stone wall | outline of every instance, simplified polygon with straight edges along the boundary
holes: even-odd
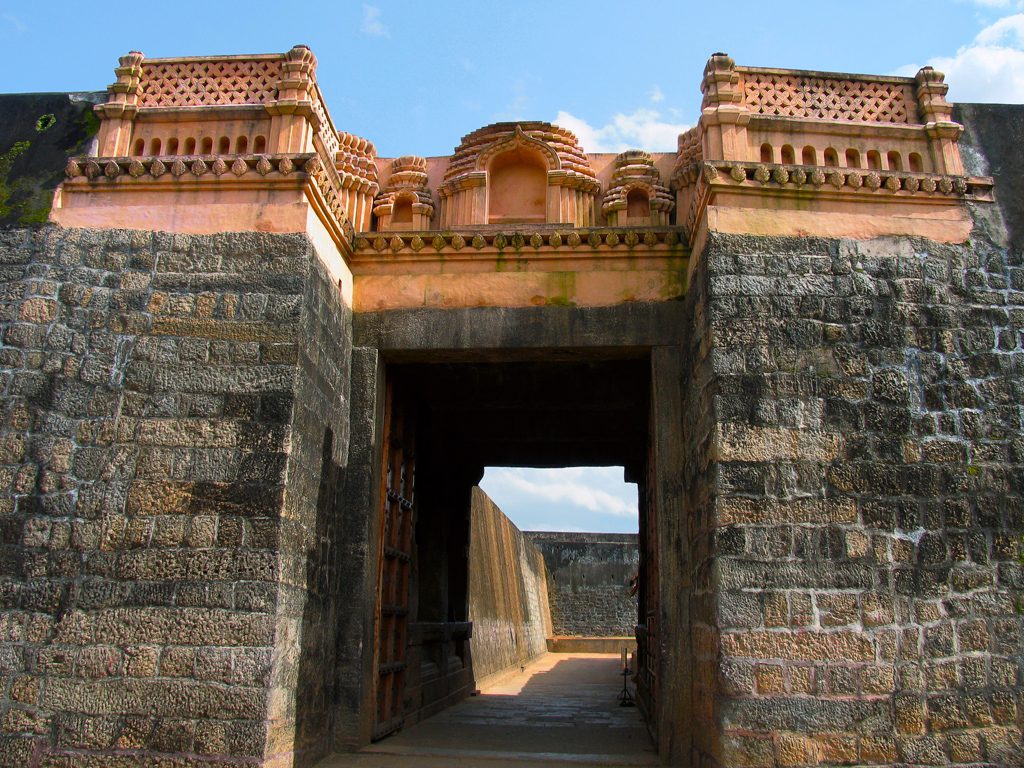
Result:
[[[527,537],[512,523],[480,488],[473,487],[472,497],[469,577],[469,618],[473,623],[471,646],[474,677],[478,684],[487,677],[521,665],[546,652],[546,641],[551,632],[546,572],[543,558]]]
[[[904,238],[861,242],[710,235],[693,283],[695,335],[689,349],[689,496],[691,573],[694,577],[692,629],[698,676],[693,692],[697,723],[694,738],[699,766],[849,765],[1021,765],[1024,761],[1020,722],[1023,626],[1020,607],[1024,575],[1019,556],[1024,532],[1022,403],[1024,399],[1024,263],[1019,252],[1005,250],[980,218],[970,242],[960,247]]]
[[[344,446],[345,313],[318,271],[312,246],[304,236],[263,235],[179,236],[142,232],[45,229],[3,232],[0,255],[2,281],[2,514],[0,652],[0,763],[69,766],[152,766],[161,755],[177,754],[175,766],[261,765],[264,754],[290,753],[296,721],[312,756],[327,735],[322,704],[330,695],[326,676],[312,675],[310,654],[331,653],[333,628],[322,598],[331,588],[330,496],[322,491]]]
[[[267,753],[269,767],[276,756],[284,766],[310,765],[330,749],[337,696],[336,677],[329,672],[337,667],[340,616],[348,610],[350,585],[341,582],[340,559],[349,556],[347,548],[365,522],[365,516],[346,512],[341,502],[348,454],[351,341],[351,312],[317,255],[310,253],[300,302],[291,316],[297,322],[298,354],[280,533],[280,577],[275,658]]]
[[[547,569],[553,633],[557,636],[603,637],[616,636],[633,637],[637,622],[637,597],[629,595],[629,582],[638,572],[639,554],[637,534],[576,533],[572,532],[526,532],[527,536],[543,555]]]

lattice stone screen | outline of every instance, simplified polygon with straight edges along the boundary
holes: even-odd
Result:
[[[916,123],[916,101],[911,86],[900,83],[811,77],[788,73],[748,72],[743,75],[744,102],[756,113],[772,116],[902,124]]]
[[[142,66],[140,107],[180,107],[261,104],[274,99],[276,86],[281,76],[282,60],[272,59],[164,61],[146,62]]]

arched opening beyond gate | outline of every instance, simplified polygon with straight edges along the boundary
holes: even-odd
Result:
[[[472,627],[469,621],[469,549],[471,496],[487,465],[513,467],[624,466],[626,479],[639,485],[639,608],[636,619],[638,647],[635,692],[651,733],[657,729],[659,671],[657,529],[653,479],[650,357],[639,353],[614,359],[392,364],[385,370],[384,445],[380,479],[380,530],[379,589],[376,619],[374,740],[416,723],[465,698],[475,689]]]

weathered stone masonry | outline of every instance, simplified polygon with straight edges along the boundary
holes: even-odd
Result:
[[[202,237],[46,228],[4,234],[4,458],[7,483],[4,548],[5,729],[35,736],[3,740],[2,763],[27,762],[43,743],[63,754],[52,765],[114,765],[110,749],[147,752],[247,756],[255,763],[274,750],[293,748],[272,743],[277,728],[298,720],[301,746],[321,747],[330,678],[304,668],[310,653],[329,658],[333,643],[332,617],[322,606],[338,589],[328,565],[336,535],[328,528],[329,498],[304,506],[292,499],[314,499],[347,434],[341,419],[348,316],[303,237],[248,235]],[[325,428],[335,435],[325,453]]]
[[[469,617],[473,624],[472,661],[474,676],[479,685],[485,678],[515,669],[546,652],[547,640],[552,631],[546,568],[542,555],[532,544],[528,535],[519,530],[481,489],[473,488],[471,516]]]
[[[691,499],[708,517],[691,516],[692,573],[700,610],[693,620],[702,720],[722,723],[721,742],[695,742],[707,765],[857,765],[1018,764],[1024,754],[1020,729],[1022,639],[1020,543],[1024,519],[1021,479],[1022,328],[1020,255],[998,246],[984,227],[976,227],[969,245],[951,246],[910,239],[866,242],[712,236],[699,273],[695,307],[707,324],[691,345],[693,389],[702,392],[714,422],[691,433]]]

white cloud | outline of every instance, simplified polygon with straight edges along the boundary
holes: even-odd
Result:
[[[1024,103],[1024,13],[1017,13],[1000,19],[980,31],[969,45],[963,46],[952,56],[940,56],[929,60],[928,64],[945,73],[950,88],[949,97],[951,101],[1003,103]],[[899,68],[898,74],[912,76],[919,68],[916,64]]]
[[[374,37],[385,37],[389,36],[389,32],[388,28],[381,20],[381,11],[378,7],[366,4],[363,4],[362,8],[363,16],[361,27],[361,31],[365,34]]]
[[[636,518],[638,514],[634,486],[622,483],[622,468],[525,469],[507,468],[492,468],[487,470],[485,482],[487,492],[492,496],[512,493],[584,509],[590,512],[625,517]],[[622,488],[622,493],[614,494],[606,488]]]
[[[1024,3],[1022,0],[960,0],[962,1],[971,3],[985,7],[996,8],[1021,7]]]
[[[575,132],[585,152],[620,152],[630,149],[671,152],[677,150],[677,136],[692,127],[688,124],[667,122],[659,111],[647,108],[640,108],[629,114],[616,113],[606,125],[596,127],[566,111],[559,111],[554,121],[558,125]]]
[[[664,95],[659,86],[655,84],[648,95],[651,102],[654,103],[658,103],[664,100]]]

